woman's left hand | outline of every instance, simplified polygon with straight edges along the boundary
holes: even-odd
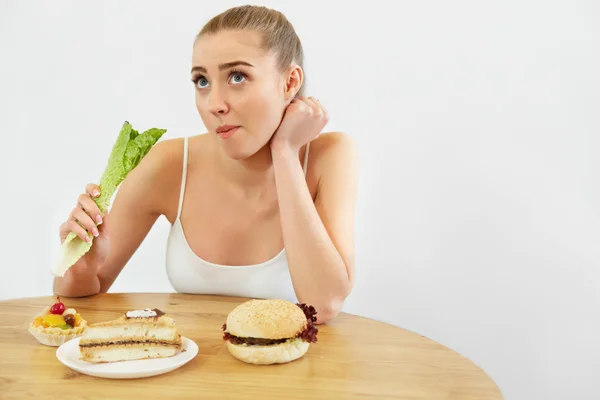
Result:
[[[277,130],[273,136],[270,143],[272,149],[284,147],[297,151],[304,145],[313,140],[317,137],[328,122],[328,115],[326,111],[319,101],[313,97],[308,98],[300,96],[292,101],[288,106]]]

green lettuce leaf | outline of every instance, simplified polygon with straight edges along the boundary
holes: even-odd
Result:
[[[141,161],[167,130],[163,129],[152,128],[140,134],[134,130],[129,122],[125,121],[113,147],[106,166],[99,183],[101,194],[95,201],[103,216],[108,208],[111,199],[118,187],[127,176]],[[66,271],[91,249],[94,236],[90,235],[91,242],[85,242],[71,231],[61,246],[58,259],[52,270],[53,275],[63,277]]]

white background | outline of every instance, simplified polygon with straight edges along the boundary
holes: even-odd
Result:
[[[356,4],[305,0],[261,3],[281,9],[294,24],[305,45],[308,94],[318,96],[333,118],[326,130],[343,130],[357,138],[361,153],[361,182],[357,216],[357,285],[344,310],[398,325],[443,343],[478,363],[498,384],[507,399],[600,399],[600,387],[592,380],[600,374],[600,157],[600,6],[595,1],[425,1],[388,4],[372,1]],[[87,182],[98,181],[119,128],[127,118],[140,131],[154,126],[168,129],[165,139],[205,132],[194,105],[193,88],[189,78],[191,47],[195,34],[211,16],[241,2],[221,1],[36,2],[2,1],[0,16],[0,154],[2,278],[0,299],[51,294],[50,264],[58,250],[58,228]],[[164,269],[164,250],[169,224],[162,218],[114,285],[112,291],[171,291]]]

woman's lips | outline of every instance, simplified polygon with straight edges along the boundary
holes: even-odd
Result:
[[[222,139],[227,139],[231,137],[239,128],[239,126],[225,125],[217,128],[216,131],[217,135]]]

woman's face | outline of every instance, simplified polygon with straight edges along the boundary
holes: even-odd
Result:
[[[259,33],[252,31],[223,31],[216,34],[200,37],[194,44],[192,62],[192,80],[195,85],[196,92],[195,96],[197,109],[210,135],[214,136],[228,156],[234,159],[243,159],[252,155],[266,145],[279,125],[285,108],[291,99],[286,93],[286,77],[277,68],[275,56],[264,52],[260,47],[261,37]]]

